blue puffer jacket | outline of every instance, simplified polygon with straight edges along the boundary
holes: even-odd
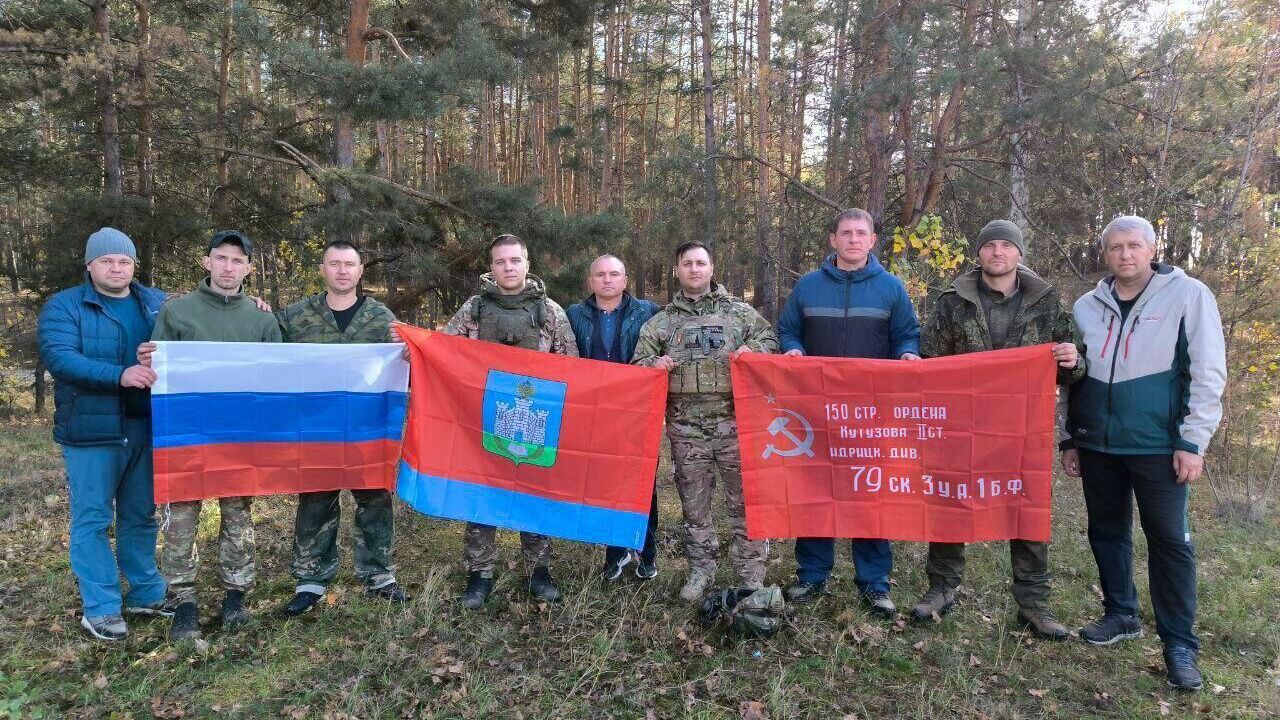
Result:
[[[123,424],[125,393],[144,393],[149,391],[120,388],[119,381],[124,370],[135,363],[136,348],[126,346],[123,324],[107,311],[98,292],[87,278],[83,284],[62,291],[51,297],[42,310],[38,320],[37,337],[41,357],[55,380],[55,415],[54,438],[60,445],[79,446],[120,444],[124,442]],[[142,303],[144,317],[153,325],[165,297],[164,292],[133,282],[130,286],[133,298]]]
[[[639,338],[639,333],[642,326],[662,308],[651,301],[636,298],[627,293],[624,297],[622,310],[623,314],[619,331],[622,357],[621,362],[626,363],[630,362]],[[584,301],[571,305],[566,311],[570,324],[575,335],[581,357],[588,358],[592,356],[592,343],[599,311],[593,295],[587,297]]]
[[[885,270],[874,255],[870,255],[864,268],[853,271],[837,269],[833,253],[826,258],[821,267],[804,275],[796,284],[778,320],[778,333],[783,353],[797,348],[810,356],[898,359],[904,353],[920,354],[920,324],[913,305],[901,281]]]

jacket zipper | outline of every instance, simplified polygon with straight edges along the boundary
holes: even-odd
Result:
[[[124,431],[125,403],[123,391],[126,388],[121,388],[121,392],[118,393],[119,427],[119,441],[122,447],[127,447],[128,441]],[[123,324],[113,317],[105,305],[99,302],[98,305],[104,315],[112,322],[118,326],[118,332],[123,340],[125,334]],[[126,362],[123,352],[118,352],[117,356],[122,364]],[[143,311],[146,311],[145,305],[143,305]],[[123,365],[127,369],[129,365]],[[140,300],[135,297],[135,301]]]
[[[1120,353],[1120,337],[1124,335],[1124,325],[1126,321],[1122,319],[1120,329],[1116,337],[1117,343],[1113,356],[1108,381],[1108,387],[1106,420],[1104,424],[1103,444],[1107,447],[1111,447],[1109,435],[1110,422],[1112,415],[1114,378],[1117,363]],[[1130,312],[1132,319],[1131,327],[1129,336],[1132,336],[1137,317],[1135,313],[1136,305]],[[1108,344],[1111,336],[1111,327],[1114,323],[1115,315],[1113,315],[1109,324],[1108,339]],[[1128,356],[1128,342],[1126,338],[1124,352],[1126,360]],[[1105,359],[1106,343],[1101,357]]]

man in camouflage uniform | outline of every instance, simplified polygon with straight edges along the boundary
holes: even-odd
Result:
[[[1077,339],[1071,313],[1062,303],[1056,290],[1032,271],[1020,265],[1026,246],[1019,226],[1005,220],[993,220],[982,229],[975,245],[979,266],[959,276],[939,298],[923,335],[922,352],[927,358],[1053,343],[1052,353],[1059,366],[1058,383],[1066,386],[1082,378],[1086,368],[1076,345]],[[1049,579],[1047,543],[1011,539],[1009,543],[1013,578],[1012,593],[1019,606],[1018,619],[1038,637],[1063,641],[1069,633],[1048,608]],[[964,543],[930,543],[926,570],[931,586],[911,612],[915,620],[928,620],[950,611],[956,603],[956,589],[961,582],[965,559]]]
[[[675,481],[681,498],[686,534],[686,552],[691,572],[679,595],[686,602],[698,602],[712,583],[717,569],[718,540],[712,519],[712,502],[717,468],[723,481],[729,510],[732,540],[730,556],[742,587],[761,588],[764,579],[767,542],[747,540],[740,461],[729,368],[730,359],[744,352],[776,353],[780,346],[771,325],[748,304],[730,295],[724,287],[712,280],[714,268],[708,249],[696,240],[682,244],[676,251],[676,274],[682,288],[669,305],[642,326],[632,363],[670,371],[666,432],[671,442]]]
[[[193,292],[164,303],[150,339],[165,341],[281,342],[280,328],[272,315],[255,306],[255,301],[243,291],[243,280],[252,273],[253,244],[242,233],[222,230],[211,238],[203,265],[210,275]],[[160,553],[160,568],[169,582],[169,604],[175,608],[169,634],[171,641],[197,638],[200,634],[195,583],[198,565],[197,536],[203,501],[172,502],[164,507],[163,547]],[[222,497],[218,499],[221,520],[218,547],[220,578],[226,591],[221,614],[225,630],[246,623],[251,615],[244,605],[244,595],[255,582],[255,543],[250,497]],[[149,366],[155,345],[149,342],[138,347],[139,362]]]
[[[364,267],[359,251],[347,241],[336,240],[328,244],[322,254],[320,269],[326,283],[326,291],[288,306],[277,315],[285,342],[330,343],[388,343],[394,314],[378,300],[358,293]],[[300,615],[312,609],[325,593],[338,568],[337,538],[340,520],[340,491],[300,493],[296,515],[294,553],[291,571],[297,582],[294,597],[284,610],[287,615]],[[404,603],[409,598],[396,581],[392,562],[393,508],[391,492],[381,489],[351,490],[356,507],[353,529],[355,567],[368,595],[394,602]]]
[[[480,277],[480,292],[467,300],[446,325],[444,333],[533,350],[576,357],[579,353],[569,321],[562,307],[547,296],[544,282],[530,274],[527,247],[522,239],[505,233],[489,244],[490,271]],[[482,607],[493,587],[493,574],[497,558],[496,527],[470,522],[466,526],[464,560],[468,575],[468,584],[461,598],[464,608],[475,609]],[[547,536],[521,531],[520,536],[525,567],[529,572],[528,589],[531,594],[549,602],[559,601],[560,593],[549,571],[551,541]]]

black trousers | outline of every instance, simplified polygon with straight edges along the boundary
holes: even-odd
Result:
[[[640,554],[641,562],[652,565],[656,557],[656,532],[658,520],[658,510],[657,489],[656,484],[653,493],[644,544]],[[626,553],[630,552],[629,548],[610,546],[606,549],[605,564],[617,563]]]
[[[1166,646],[1181,645],[1198,650],[1199,642],[1193,628],[1197,605],[1197,584],[1195,558],[1187,518],[1189,486],[1177,484],[1171,454],[1149,455],[1118,455],[1079,449],[1088,521],[1088,537],[1098,568],[1105,612],[1134,616],[1138,615],[1138,597],[1133,577],[1132,508],[1135,497],[1149,552],[1149,586],[1158,634]]]

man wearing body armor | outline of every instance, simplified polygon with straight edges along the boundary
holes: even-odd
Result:
[[[712,502],[717,468],[723,482],[729,507],[732,539],[730,554],[741,587],[760,588],[764,580],[767,543],[746,538],[740,459],[728,361],[742,352],[778,352],[778,340],[770,324],[745,302],[730,295],[724,287],[712,280],[714,267],[707,247],[695,241],[683,243],[676,251],[676,272],[681,288],[670,304],[642,326],[632,364],[661,368],[670,372],[666,431],[671,442],[675,481],[681,498],[686,534],[686,552],[691,575],[680,591],[681,600],[697,603],[712,583],[716,574],[718,541],[712,519]]]
[[[489,244],[490,272],[480,276],[480,292],[466,301],[444,328],[445,333],[537,351],[578,357],[575,338],[564,310],[547,296],[543,281],[529,273],[527,246],[519,237],[506,234],[497,237]],[[465,533],[464,563],[469,574],[467,587],[461,598],[463,606],[470,609],[479,609],[492,591],[494,570],[497,558],[496,527],[468,522]],[[530,593],[549,602],[559,601],[560,593],[549,572],[551,553],[550,538],[535,533],[520,532],[522,552],[529,576],[528,587]]]

